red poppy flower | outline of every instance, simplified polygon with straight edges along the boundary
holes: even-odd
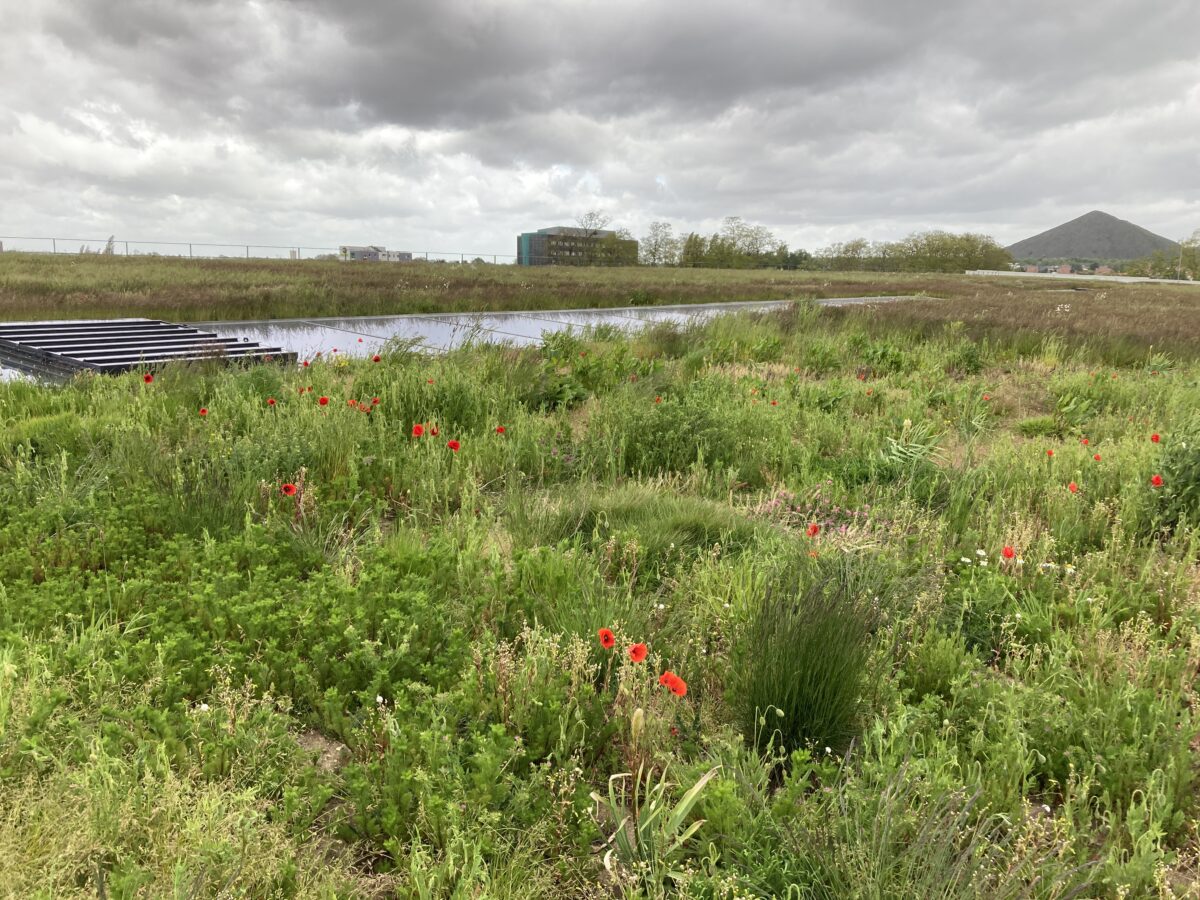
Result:
[[[1155,433],[1150,436],[1150,440],[1154,443],[1160,443],[1160,435],[1157,433]]]
[[[460,448],[460,442],[453,439],[447,442],[447,446],[450,450],[454,452],[458,452]]]
[[[381,359],[380,355],[376,354],[372,356],[372,361],[376,363],[380,362],[382,360]]]
[[[1054,453],[1053,449],[1048,449],[1046,452],[1047,457],[1053,457]]]
[[[671,670],[667,670],[659,677],[659,684],[662,686],[668,686],[678,677]]]
[[[339,353],[338,348],[334,347],[333,349],[332,347],[332,353]]]
[[[669,686],[672,693],[681,698],[686,696],[688,690],[686,682],[681,678],[677,676]]]
[[[356,407],[359,405],[357,400],[353,399],[348,399],[348,406],[352,407]]]
[[[1081,440],[1081,444],[1084,446],[1088,446],[1090,442],[1089,443],[1089,439],[1085,437]]]
[[[276,406],[276,401],[274,397],[269,397],[267,400],[267,404],[272,407]]]
[[[329,398],[326,396],[320,396],[318,399],[318,404],[321,406],[327,406],[329,402]]]
[[[305,388],[303,387],[299,387],[298,389],[298,393],[300,394],[304,394],[305,392]]]
[[[273,358],[273,356],[269,354],[267,354],[263,359],[267,362],[271,362]]]
[[[610,649],[615,645],[616,641],[614,633],[608,628],[600,628],[597,633],[598,639],[601,645],[605,649]]]
[[[498,434],[504,434],[506,430],[504,425],[497,425],[494,431]]]
[[[1013,559],[1015,556],[1015,551],[1013,547],[1005,545],[1002,551],[1002,556],[1006,559]]]
[[[656,396],[654,401],[656,404],[660,404],[662,400],[661,396]]]
[[[983,401],[987,402],[991,400],[990,394],[986,393],[985,392],[982,396]]]
[[[1161,487],[1164,482],[1162,476],[1159,474],[1154,474],[1151,478],[1151,482],[1152,486],[1157,487]]]
[[[283,495],[290,497],[296,495],[298,488],[294,483],[285,483],[281,485],[280,489]]]
[[[1097,453],[1098,454],[1094,454],[1093,458],[1096,462],[1101,460],[1101,455]]]
[[[1073,481],[1068,484],[1068,490],[1072,493],[1077,493],[1079,489],[1077,484]]]
[[[422,437],[425,431],[424,426],[420,424],[414,424],[412,428],[412,437]]]
[[[778,401],[776,400],[772,400],[770,405],[773,406],[778,406]]]
[[[435,384],[434,379],[430,378],[426,380],[428,384]]]
[[[866,392],[867,397],[868,396],[872,396],[873,394],[873,388],[868,388]]]
[[[377,396],[372,398],[372,406],[376,406],[380,404],[381,403],[381,399]]]
[[[143,379],[144,383],[148,384],[153,383],[154,377],[151,373],[147,373],[143,375]]]
[[[816,523],[810,523],[807,527],[806,532],[807,536],[811,538],[817,536],[820,531],[820,526]]]
[[[430,427],[430,434],[433,436],[438,436],[439,432],[438,428],[435,426]]]
[[[310,364],[308,360],[306,360],[302,362],[303,367],[309,367]]]
[[[644,661],[647,655],[648,651],[646,644],[642,643],[635,643],[628,648],[628,654],[631,660],[635,663],[640,663]]]
[[[199,410],[199,416],[203,417],[207,416],[208,412],[208,408],[201,407]]]
[[[363,338],[359,337],[356,342],[363,343]]]

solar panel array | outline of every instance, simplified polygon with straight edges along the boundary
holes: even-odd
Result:
[[[124,319],[0,323],[0,365],[37,376],[53,378],[68,378],[81,371],[112,373],[182,361],[220,360],[230,362],[295,362],[297,355],[282,349],[235,337],[224,337],[192,327],[151,319],[128,318]]]

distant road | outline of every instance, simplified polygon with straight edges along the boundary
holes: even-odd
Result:
[[[1193,286],[1200,286],[1200,281],[1175,280],[1133,276],[1044,273],[1033,273],[1013,271],[991,270],[968,270],[964,274],[970,276],[989,276],[1037,279],[1076,281],[1084,280],[1123,283],[1146,283],[1170,286],[1188,285]]]

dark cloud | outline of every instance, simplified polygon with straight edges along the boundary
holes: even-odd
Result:
[[[34,0],[8,12],[0,40],[0,230],[135,232],[170,237],[326,244],[369,239],[408,247],[434,241],[468,251],[509,252],[517,230],[571,220],[586,209],[601,208],[638,233],[654,218],[710,232],[729,214],[764,223],[794,244],[811,246],[858,234],[882,238],[930,227],[983,229],[1008,242],[1098,207],[1177,238],[1200,226],[1200,64],[1194,50],[1195,2],[1111,0],[985,4],[939,0],[588,2],[329,0]]]

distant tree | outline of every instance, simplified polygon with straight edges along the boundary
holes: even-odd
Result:
[[[680,241],[674,234],[670,223],[663,221],[655,221],[650,224],[647,234],[642,237],[639,248],[643,264],[654,266],[669,266],[678,264],[681,247]]]
[[[1200,229],[1196,229],[1190,237],[1180,242],[1181,248],[1177,265],[1177,277],[1193,280],[1200,279]]]
[[[898,241],[873,243],[860,239],[831,245],[819,252],[821,267],[835,270],[854,271],[961,272],[970,269],[1008,270],[1011,266],[1012,256],[989,236],[977,234],[953,234],[943,231],[916,232]]]
[[[866,261],[869,255],[870,245],[866,239],[858,238],[845,242],[832,244],[817,252],[823,263],[823,268],[839,271],[860,271],[864,269]]]
[[[576,223],[585,240],[582,250],[583,256],[581,263],[585,265],[626,264],[625,262],[613,263],[613,257],[619,255],[618,248],[612,236],[607,236],[606,240],[597,241],[591,240],[601,237],[601,232],[607,230],[612,218],[600,210],[592,210],[577,216]],[[628,239],[629,233],[622,229],[621,233]]]
[[[631,233],[626,228],[620,228],[609,234],[603,236],[598,243],[589,247],[592,263],[603,265],[633,266],[637,264],[637,246]]]
[[[685,267],[698,267],[706,265],[706,243],[704,237],[692,231],[684,239],[681,246],[679,261],[679,265]]]
[[[785,269],[802,269],[809,268],[814,258],[812,254],[802,249],[790,250],[786,244],[781,243],[774,253],[774,257],[777,267]]]
[[[594,237],[601,231],[605,230],[611,221],[611,217],[598,210],[592,210],[578,216],[576,219],[577,226],[584,231],[586,237]]]
[[[687,234],[682,240],[674,239],[677,250],[677,264],[684,267],[743,268],[797,266],[801,260],[807,260],[811,257],[803,251],[796,251],[803,256],[791,257],[785,243],[781,241],[766,227],[745,222],[741,217],[733,216],[724,219],[720,230],[706,238],[694,232]],[[646,243],[651,242],[651,236],[647,236]]]

